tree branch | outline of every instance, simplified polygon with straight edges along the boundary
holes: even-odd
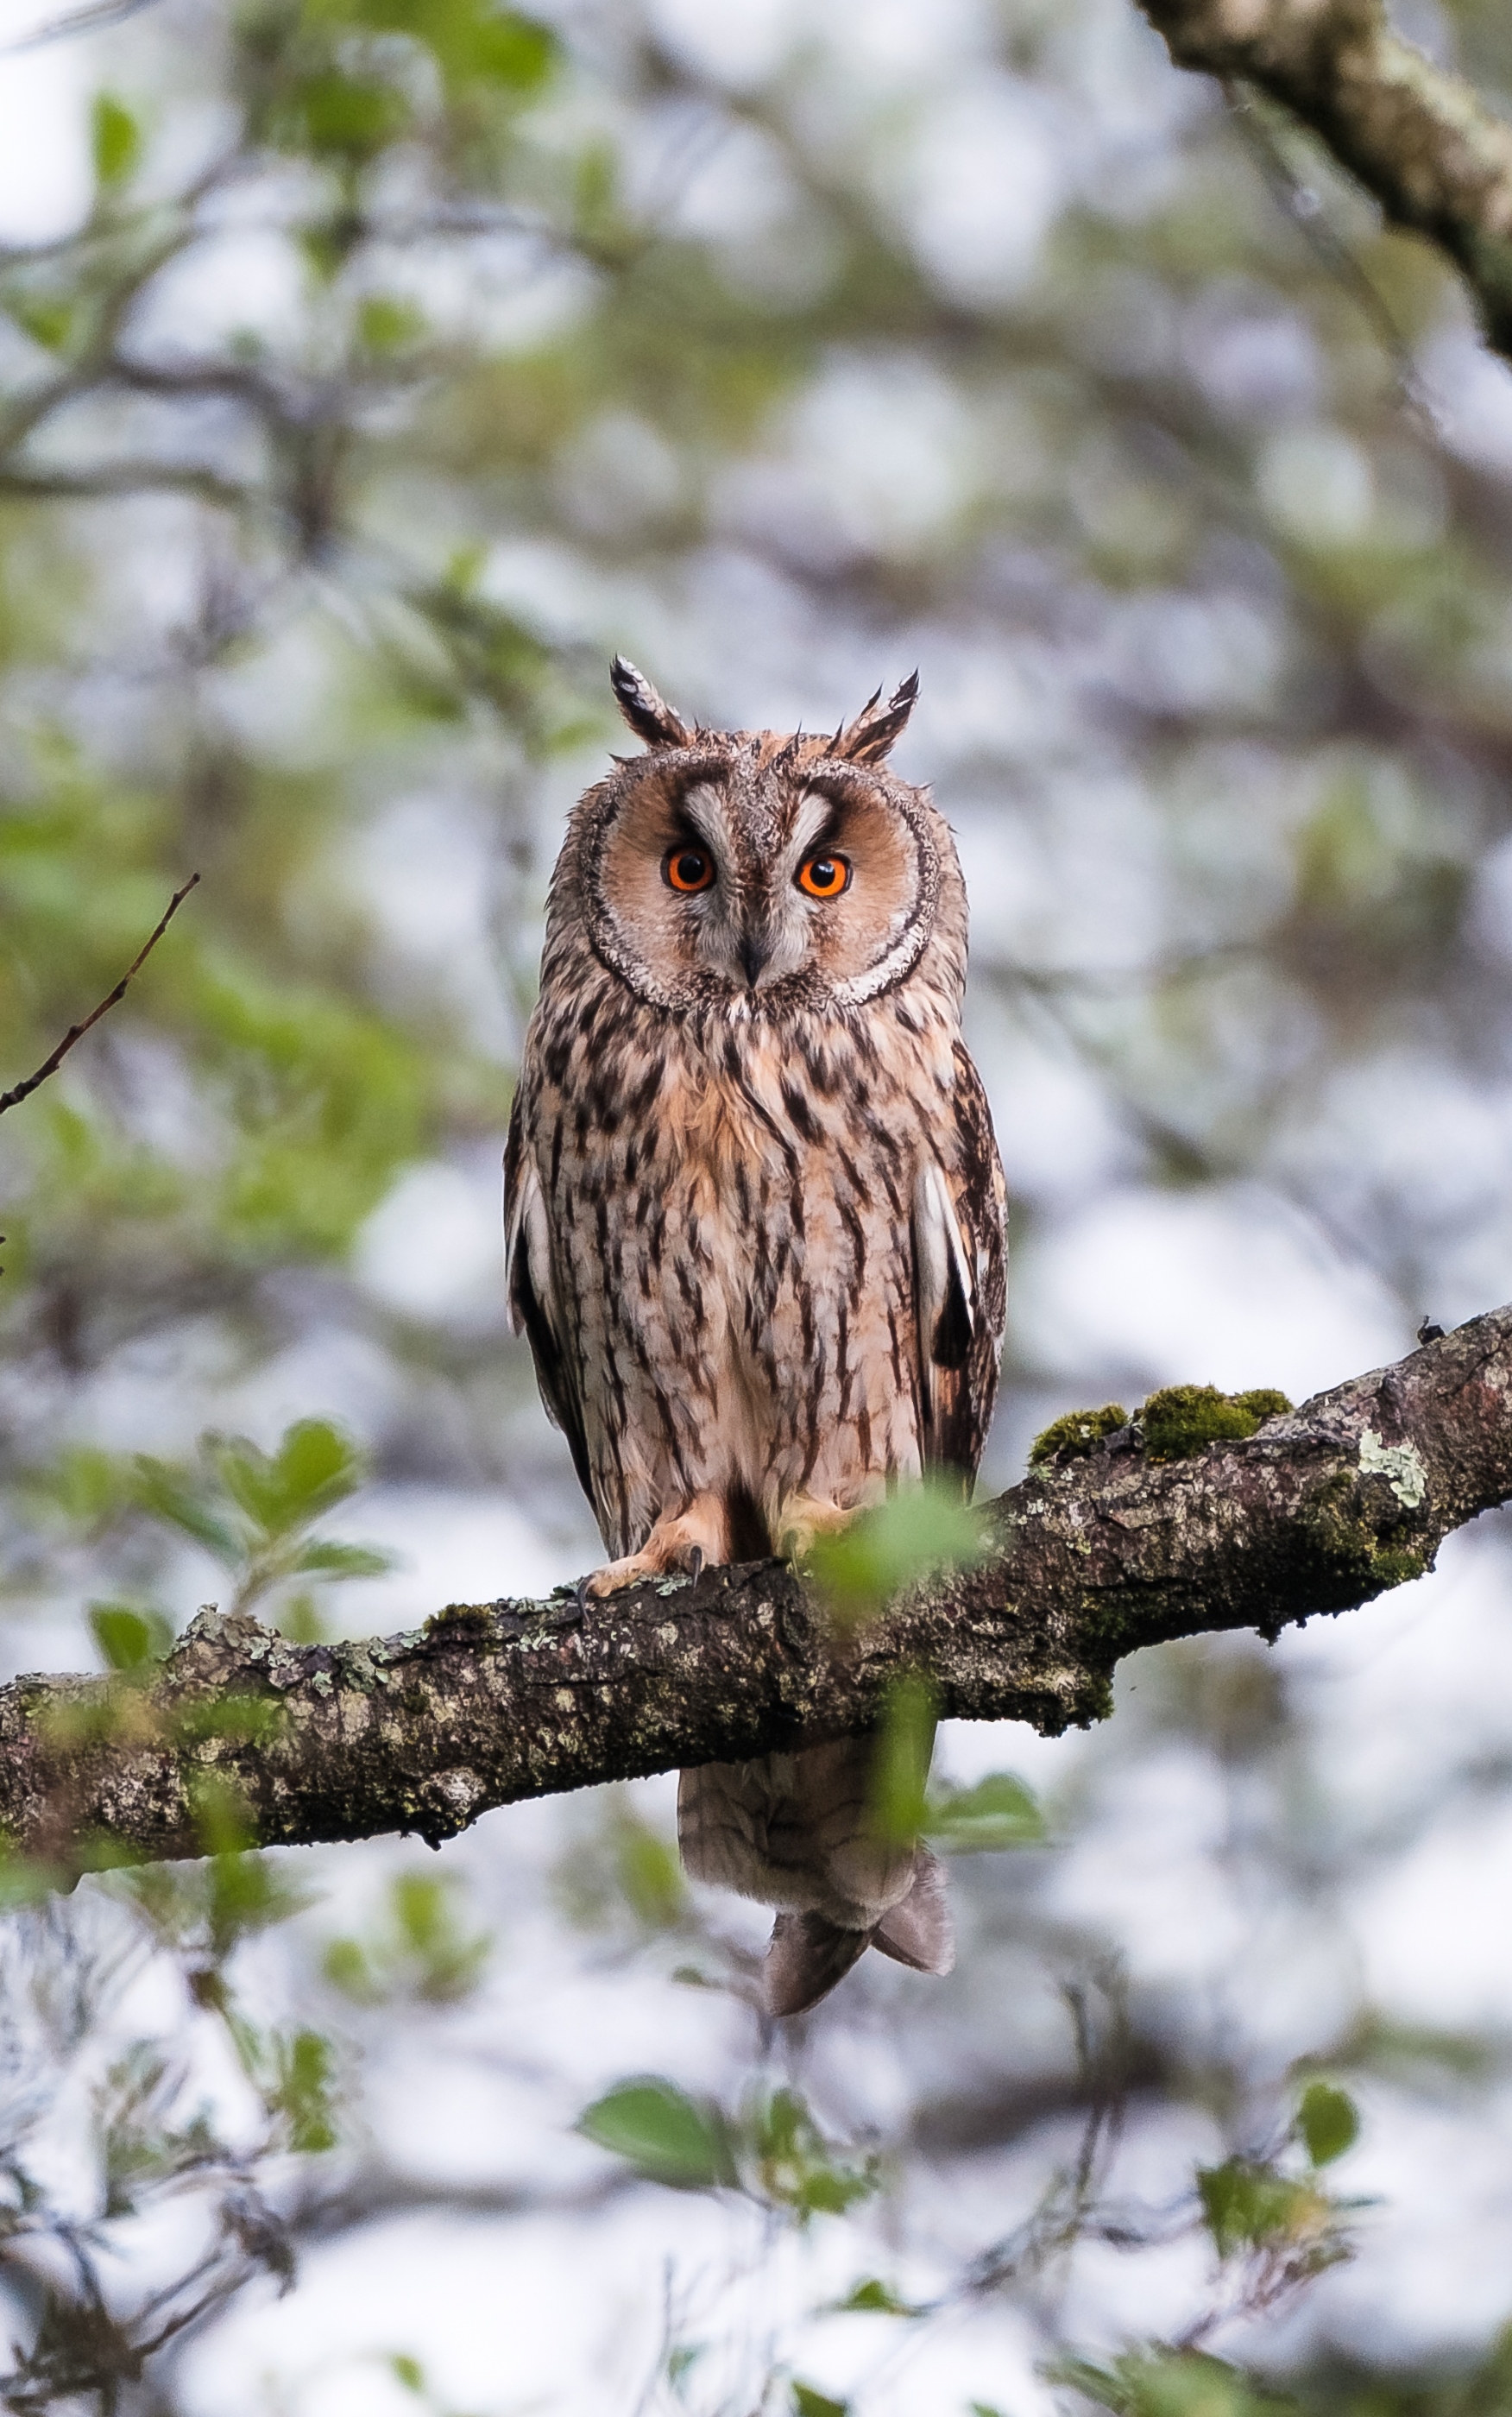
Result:
[[[495,1805],[567,1789],[859,1733],[875,1724],[900,1673],[927,1672],[945,1716],[1023,1720],[1051,1734],[1106,1716],[1113,1665],[1133,1649],[1206,1631],[1282,1626],[1354,1606],[1428,1569],[1444,1534],[1512,1497],[1512,1305],[1267,1423],[1253,1438],[1160,1466],[1131,1446],[1032,1475],[983,1511],[991,1553],[980,1566],[932,1581],[844,1640],[791,1568],[770,1561],[643,1586],[604,1603],[505,1601],[446,1607],[416,1633],[331,1647],[293,1645],[249,1618],[201,1611],[165,1663],[126,1677],[25,1677],[0,1690],[0,1827],[13,1847],[67,1871],[101,1862],[194,1856],[225,1840],[229,1818],[255,1844],[331,1842],[403,1830],[438,1844]]]
[[[180,905],[202,878],[197,871],[172,897],[161,918],[130,965],[112,990],[81,1023],[71,1026],[45,1061],[32,1074],[0,1095],[0,1115],[25,1100],[57,1071],[67,1055],[124,996],[129,985],[157,946]]]
[[[1178,66],[1258,85],[1320,135],[1338,160],[1375,196],[1391,221],[1426,236],[1449,255],[1471,288],[1490,345],[1512,359],[1512,126],[1494,113],[1468,83],[1441,69],[1389,28],[1383,0],[1139,0]]]

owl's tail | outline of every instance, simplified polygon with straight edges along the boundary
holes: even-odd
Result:
[[[909,1968],[941,1976],[949,1972],[955,1962],[954,1934],[945,1877],[938,1861],[922,1844],[915,1849],[915,1877],[908,1893],[877,1923],[867,1928],[845,1927],[814,1911],[779,1913],[762,1974],[765,2010],[774,2016],[790,2016],[808,2011],[829,1992],[869,1946]]]

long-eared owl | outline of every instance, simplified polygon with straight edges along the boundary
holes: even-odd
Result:
[[[540,992],[526,1039],[505,1163],[511,1314],[529,1339],[546,1407],[567,1439],[612,1561],[587,1583],[598,1594],[653,1573],[800,1549],[907,1477],[942,1469],[973,1481],[994,1402],[1005,1307],[1004,1184],[984,1090],[960,1033],[968,928],[964,888],[950,830],[928,797],[885,769],[917,692],[915,679],[828,737],[706,730],[688,723],[618,658],[612,677],[625,718],[649,748],[587,791],[573,813],[551,887]],[[884,1840],[869,1810],[869,1740],[856,1739],[682,1774],[679,1839],[689,1871],[779,1908],[764,1975],[769,2011],[794,2014],[817,2000],[869,1944],[918,1969],[948,1970],[954,1950],[943,1879],[928,1848]]]

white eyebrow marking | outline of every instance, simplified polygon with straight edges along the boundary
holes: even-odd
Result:
[[[679,809],[699,834],[714,847],[727,836],[727,801],[722,792],[710,783],[699,783],[684,792],[679,800]]]
[[[789,850],[799,859],[836,813],[836,800],[820,792],[810,790],[801,798]]]

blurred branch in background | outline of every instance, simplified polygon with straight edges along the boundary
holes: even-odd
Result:
[[[1373,194],[1392,222],[1429,236],[1449,255],[1466,280],[1491,346],[1512,359],[1512,129],[1463,78],[1447,73],[1391,28],[1383,0],[1141,0],[1141,5],[1182,68],[1255,84],[1322,137],[1340,162]]]
[[[909,762],[959,828],[974,907],[971,1013],[1013,1185],[1015,1298],[991,1490],[1048,1435],[1025,1504],[1202,1500],[1279,1449],[1289,1422],[1173,1462],[1149,1456],[1202,1428],[1183,1376],[1308,1395],[1512,1292],[1512,384],[1476,343],[1446,254],[1394,233],[1294,110],[1231,66],[1238,107],[1172,62],[1128,0],[582,4],[538,18],[472,0],[165,0],[112,31],[4,63],[0,250],[0,1027],[8,1083],[116,980],[188,864],[206,884],[129,998],[0,1135],[0,1603],[6,1668],[104,1671],[5,1698],[53,1772],[149,1771],[149,1791],[97,1826],[174,1821],[204,1853],[84,1877],[13,1854],[0,1945],[0,2273],[15,2404],[144,2416],[619,2408],[738,2417],[1048,2409],[1053,2394],[1137,2417],[1502,2407],[1508,2250],[1506,1869],[1505,1518],[1491,1515],[1361,1618],[1158,1646],[1124,1665],[1117,1714],[1079,1738],[947,1725],[944,1772],[911,1812],[960,1864],[961,1962],[938,1990],[866,1975],[774,2050],[751,2011],[755,1932],[682,1878],[663,1783],[564,1795],[467,1828],[436,1857],[394,1841],[257,1853],[242,1774],[278,1766],[282,1675],[339,1794],[386,1720],[416,1765],[372,1817],[443,1834],[518,1745],[478,1669],[583,1671],[571,1579],[596,1547],[499,1301],[498,1155],[561,814],[612,744],[604,664],[625,646],[706,722],[826,725],[890,672],[923,671]],[[1318,1444],[1314,1527],[1283,1522],[1291,1602],[1355,1598],[1425,1562],[1448,1497],[1435,1462],[1425,1498],[1384,1391],[1353,1445]],[[1151,1624],[1168,1528],[1094,1527],[1110,1624],[964,1630],[1040,1660],[1047,1713],[1103,1707],[1102,1674]],[[734,1628],[753,1737],[831,1668],[812,1594],[764,1570],[748,1598],[792,1612],[795,1644]],[[1482,0],[1402,16],[1496,108],[1512,83],[1512,18]],[[603,1616],[643,1665],[725,1600],[710,1577]],[[391,1665],[349,1643],[507,1584],[537,1601],[416,1626]],[[898,1568],[874,1533],[824,1583],[854,1619]],[[1278,1610],[1232,1528],[1239,1592],[1175,1622]],[[438,1754],[422,1697],[442,1670],[463,1725]],[[363,1481],[375,1546],[332,1530]],[[72,1986],[102,1940],[130,1970]]]

